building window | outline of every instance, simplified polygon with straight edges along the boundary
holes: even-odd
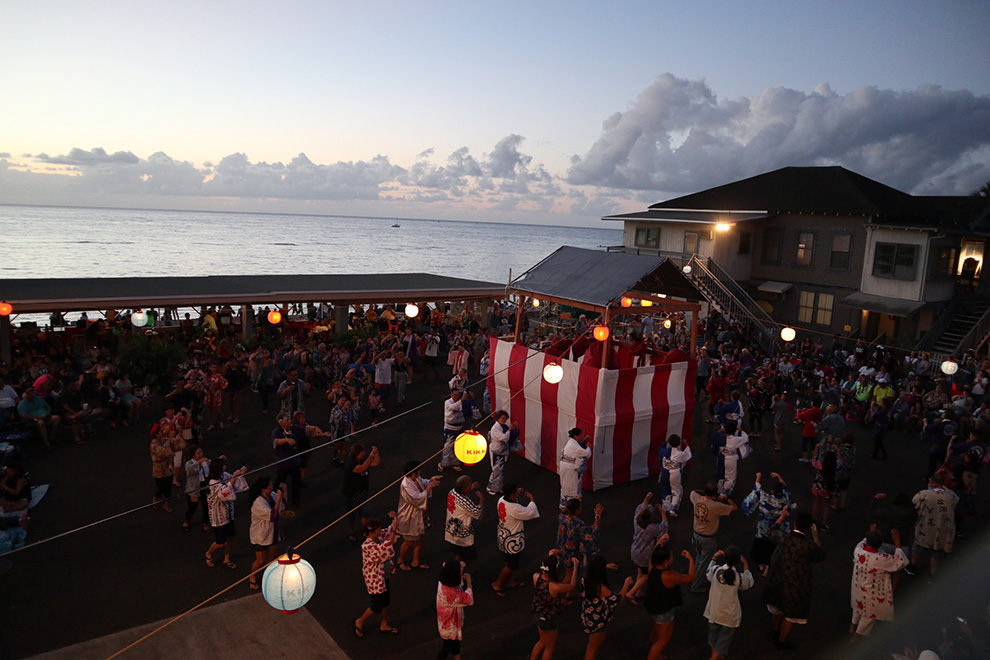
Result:
[[[953,247],[937,247],[932,249],[932,254],[930,260],[930,276],[934,278],[942,278],[954,276],[956,269],[956,259],[957,249]]]
[[[796,260],[796,265],[803,266],[811,266],[812,262],[814,234],[810,232],[799,232],[798,237]]]
[[[834,300],[834,294],[818,293],[815,323],[822,325],[831,326],[832,314]]]
[[[752,232],[747,231],[743,232],[739,232],[739,239],[738,254],[743,255],[747,255],[751,253]]]
[[[684,231],[684,252],[690,254],[695,254],[698,252],[699,236],[699,232]]]
[[[909,244],[877,243],[875,249],[873,268],[872,272],[873,276],[907,280],[914,280],[916,276],[916,261],[918,246]]]
[[[829,264],[829,268],[848,270],[849,266],[851,239],[851,234],[845,233],[833,235]]]
[[[659,248],[659,236],[660,232],[659,228],[637,228],[635,238],[635,247]]]
[[[780,244],[782,236],[782,230],[775,228],[770,228],[763,231],[762,256],[762,262],[768,264],[778,264],[780,261]]]
[[[814,311],[815,293],[810,291],[801,291],[799,299],[798,320],[801,323],[811,323]]]

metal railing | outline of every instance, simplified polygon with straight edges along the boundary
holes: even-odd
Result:
[[[979,349],[986,340],[990,330],[990,308],[988,308],[972,327],[969,331],[959,342],[953,350],[952,357],[959,358],[967,349]]]
[[[939,316],[937,320],[914,347],[914,350],[921,351],[930,351],[934,346],[942,335],[949,327],[953,322],[956,314],[960,306],[959,301],[955,298]]]

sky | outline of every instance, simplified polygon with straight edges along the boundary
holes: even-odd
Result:
[[[990,179],[990,16],[984,0],[681,2],[405,2],[101,2],[0,2],[0,203],[344,214],[595,226],[603,215],[644,209],[646,205],[786,166],[838,165],[915,194],[968,194]]]

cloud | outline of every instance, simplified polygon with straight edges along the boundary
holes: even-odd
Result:
[[[643,91],[627,111],[615,113],[604,121],[601,135],[584,156],[574,156],[565,178],[569,184],[676,193],[692,192],[786,166],[838,164],[903,190],[947,194],[966,194],[988,178],[987,159],[977,156],[990,145],[990,96],[977,96],[966,90],[950,91],[934,85],[904,92],[867,86],[841,96],[822,84],[810,93],[784,88],[771,88],[756,96],[721,101],[703,80],[685,80],[668,73],[660,76]]]
[[[102,148],[98,147],[87,151],[75,147],[66,155],[51,157],[44,153],[34,156],[37,160],[51,164],[83,166],[125,164],[136,164],[140,162],[139,158],[129,151],[125,152],[121,151],[109,154]]]

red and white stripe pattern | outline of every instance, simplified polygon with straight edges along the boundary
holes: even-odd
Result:
[[[690,440],[694,405],[694,383],[696,366],[693,360],[645,367],[613,370],[599,369],[492,338],[491,343],[491,364],[487,384],[494,409],[504,409],[519,426],[524,447],[523,455],[532,462],[557,473],[557,459],[567,440],[567,432],[576,426],[592,438],[592,455],[583,482],[584,489],[595,490],[660,473],[657,445],[673,433]],[[559,384],[549,384],[542,376],[544,366],[558,362],[563,369],[563,377]]]

